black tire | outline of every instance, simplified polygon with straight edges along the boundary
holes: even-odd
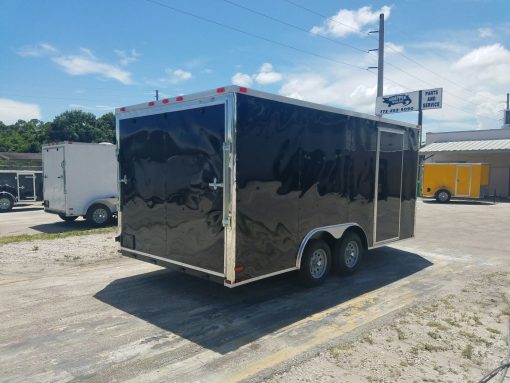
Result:
[[[346,232],[335,244],[333,254],[333,258],[334,270],[336,273],[349,275],[354,273],[359,267],[363,259],[365,249],[359,235],[353,232]]]
[[[98,203],[93,205],[88,209],[86,217],[87,221],[96,227],[100,227],[108,225],[111,221],[112,217],[112,214],[110,210],[106,205]]]
[[[317,239],[311,239],[308,243],[302,256],[299,274],[300,281],[304,286],[309,287],[317,286],[323,283],[327,277],[331,268],[332,261],[331,258],[331,251],[329,246],[325,241]]]
[[[0,196],[0,213],[9,211],[13,208],[14,204],[13,198],[8,195],[2,194]]]
[[[441,189],[436,192],[435,197],[436,201],[441,203],[445,203],[449,202],[451,198],[451,194],[448,190],[444,189]]]
[[[58,214],[59,217],[66,222],[71,222],[75,221],[78,217],[79,216],[67,216],[63,214]]]

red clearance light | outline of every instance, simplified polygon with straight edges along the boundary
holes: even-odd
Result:
[[[218,93],[222,93],[225,92],[225,88],[223,87],[219,87],[221,88],[217,88],[216,92]]]
[[[179,101],[177,102],[182,101],[183,101],[183,96],[178,96],[177,98],[176,96],[176,101]]]
[[[73,141],[70,140],[66,143],[70,144],[73,144]]]
[[[240,273],[244,271],[244,266],[242,265],[239,265],[235,266],[234,270],[236,273]]]
[[[153,106],[156,104],[154,103],[156,102],[152,101],[148,103],[148,106]]]
[[[240,87],[239,90],[240,92],[245,93],[247,92],[247,88],[245,87]]]
[[[122,107],[118,110],[121,112],[125,112],[126,110],[126,108],[124,107]]]
[[[169,99],[163,99],[162,102],[164,104],[168,104],[169,103]]]

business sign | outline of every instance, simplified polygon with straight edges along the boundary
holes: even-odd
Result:
[[[377,97],[376,104],[376,115],[383,115],[393,113],[420,111],[420,102],[419,104],[420,91],[422,94],[421,110],[430,109],[437,109],[442,107],[442,88],[437,88],[435,89],[431,89],[411,92],[391,95]]]
[[[442,108],[442,88],[437,88],[435,89],[422,90],[422,101],[421,106],[422,110],[431,109],[438,109]]]

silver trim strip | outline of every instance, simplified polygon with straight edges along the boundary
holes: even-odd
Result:
[[[319,227],[313,229],[307,233],[301,242],[296,259],[296,269],[300,269],[301,259],[305,248],[308,242],[312,236],[320,232],[327,232],[332,235],[336,239],[341,238],[346,230],[351,227],[359,227],[364,233],[366,238],[366,232],[361,226],[356,223],[344,223],[346,224],[341,224]]]
[[[220,277],[224,277],[224,274],[210,270],[191,265],[177,261],[176,261],[166,258],[161,257],[147,253],[127,248],[121,246],[121,250],[144,256],[151,258],[157,259],[162,261],[170,263],[187,268],[206,273]]]
[[[297,270],[297,268],[295,267],[291,267],[293,268],[290,268],[278,271],[264,275],[256,277],[239,282],[231,284],[224,282],[224,286],[231,288],[246,284],[253,282],[270,277],[281,274]]]

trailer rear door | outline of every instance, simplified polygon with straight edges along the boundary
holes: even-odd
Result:
[[[179,109],[147,115],[147,111],[119,120],[119,172],[121,179],[121,211],[122,247],[129,251],[182,266],[222,276],[224,271],[223,185],[223,144],[225,140],[225,103],[197,107],[190,104],[187,110],[184,103]]]
[[[53,147],[46,147],[43,151],[43,171],[44,175],[43,190],[45,201],[45,208],[53,211],[57,211],[65,213],[66,209],[65,202],[65,160],[64,147],[60,146]]]
[[[457,165],[456,168],[455,194],[455,196],[460,197],[466,197],[470,196],[471,189],[472,167],[470,163],[465,165]]]

